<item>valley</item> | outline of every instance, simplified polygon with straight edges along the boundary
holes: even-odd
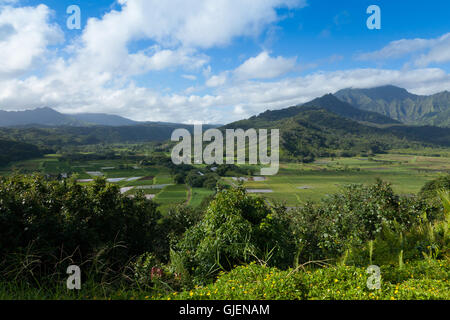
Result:
[[[320,158],[311,163],[295,163],[281,162],[278,175],[265,177],[251,176],[223,176],[219,181],[228,186],[238,185],[238,180],[242,180],[245,188],[251,190],[253,195],[262,195],[271,202],[283,203],[288,207],[297,207],[309,201],[318,201],[338,191],[346,185],[363,183],[368,185],[379,179],[391,183],[395,192],[404,195],[417,194],[426,182],[450,173],[450,149],[434,150],[434,156],[422,155],[420,151],[409,150],[409,154],[395,153],[382,154],[369,157],[346,157]],[[116,185],[122,193],[131,196],[141,192],[160,205],[163,212],[171,206],[186,204],[194,208],[198,207],[205,198],[214,194],[214,189],[192,187],[186,184],[176,184],[172,173],[167,167],[155,165],[141,165],[137,162],[120,160],[65,161],[55,154],[35,159],[15,162],[5,167],[0,168],[0,176],[8,176],[14,172],[25,174],[38,173],[55,178],[69,175],[82,185],[89,185],[96,177],[104,177],[108,183]],[[260,166],[243,165],[245,169],[252,168],[255,174],[259,173]],[[203,171],[204,165],[194,167]]]

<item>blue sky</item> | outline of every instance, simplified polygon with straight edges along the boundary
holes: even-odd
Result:
[[[371,87],[386,84],[396,84],[418,94],[431,94],[450,89],[450,24],[448,18],[450,2],[438,0],[421,1],[361,0],[326,1],[322,0],[202,0],[192,1],[122,0],[72,1],[0,0],[0,109],[17,110],[48,106],[63,112],[103,112],[117,114],[137,120],[224,123],[248,117],[270,109],[277,109],[304,102],[321,95],[348,87]],[[365,24],[369,16],[365,11],[372,4],[381,8],[381,30],[369,30]],[[68,30],[66,8],[77,4],[81,10],[81,30]]]

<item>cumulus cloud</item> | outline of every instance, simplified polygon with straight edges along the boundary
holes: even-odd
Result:
[[[63,42],[64,36],[58,25],[49,23],[51,13],[50,9],[44,5],[40,5],[36,7],[29,7],[15,8],[7,6],[2,8],[0,12],[0,75],[10,74],[15,75],[30,69],[39,58],[44,58],[47,52],[49,46]]]
[[[35,107],[44,105],[55,106],[59,111],[72,113],[79,112],[107,112],[121,115],[137,120],[145,120],[193,123],[201,122],[208,123],[225,123],[251,116],[269,109],[278,109],[302,103],[327,93],[333,93],[341,89],[350,87],[361,88],[392,84],[404,87],[416,94],[431,94],[450,88],[450,76],[444,70],[434,68],[412,70],[362,69],[328,72],[318,72],[305,76],[267,82],[249,81],[218,88],[213,94],[198,95],[186,93],[180,94],[163,94],[147,88],[138,87],[131,84],[120,88],[97,86],[88,87],[76,82],[69,86],[57,79],[48,78],[44,81],[37,78],[30,78],[26,80],[14,80],[0,83],[0,104],[18,107],[22,106]]]
[[[66,56],[49,57],[48,51],[51,45],[63,41],[59,28],[49,22],[50,10],[45,6],[18,8],[8,6],[0,8],[0,74],[30,70],[39,59],[49,59],[44,72],[26,76],[0,76],[0,106],[12,110],[49,106],[63,112],[103,112],[121,115],[136,120],[219,123],[225,123],[253,115],[269,109],[281,108],[308,101],[318,96],[349,87],[370,87],[388,84],[400,85],[418,94],[427,94],[450,89],[450,76],[443,70],[436,68],[424,68],[405,70],[375,69],[359,69],[328,72],[316,72],[308,75],[278,79],[297,67],[297,58],[272,55],[265,51],[248,59],[236,68],[213,75],[209,57],[202,53],[203,49],[226,45],[237,37],[258,35],[267,26],[279,20],[276,9],[280,7],[301,7],[305,2],[301,0],[237,0],[197,1],[193,4],[183,0],[166,1],[146,0],[117,0],[122,7],[120,11],[112,10],[100,18],[90,18],[82,32],[70,45],[65,47]],[[134,81],[134,76],[162,70],[170,70],[183,68],[182,77],[195,81],[194,71],[203,72],[206,88],[191,87],[178,93],[158,92],[151,88],[137,85]],[[444,38],[439,44],[427,45],[428,51],[417,57],[426,63],[447,59],[432,50],[446,43]],[[135,51],[131,44],[144,40],[148,47]],[[19,36],[25,39],[32,34],[31,43],[18,43]],[[397,48],[392,55],[402,51]]]
[[[234,70],[225,71],[219,74],[208,77],[206,84],[207,87],[218,87],[223,86],[230,80],[235,84],[246,80],[271,79],[279,77],[295,69],[297,65],[297,58],[285,58],[281,56],[275,57],[271,57],[268,52],[264,51],[257,56],[249,58]]]
[[[206,86],[211,87],[217,87],[225,85],[226,81],[227,83],[228,72],[223,72],[222,74],[216,75],[211,76],[206,82]]]
[[[433,63],[441,63],[450,62],[450,32],[441,37],[431,46],[431,50],[427,53],[423,54],[415,61],[416,65],[421,66],[427,66]]]
[[[242,80],[251,79],[269,79],[278,77],[283,75],[293,70],[297,63],[297,58],[286,58],[279,56],[274,58],[270,56],[268,52],[264,51],[257,56],[250,58],[247,60],[234,71],[235,78]]]
[[[281,7],[298,8],[306,5],[306,0],[248,0],[244,1],[238,0],[217,0],[213,1],[207,0],[190,1],[178,0],[169,1],[151,0],[119,0],[120,4],[125,5],[120,13],[116,13],[103,18],[101,24],[111,20],[119,20],[123,24],[117,28],[127,29],[130,33],[136,36],[143,35],[160,43],[170,44],[179,44],[189,47],[209,48],[214,46],[228,44],[234,37],[243,36],[253,36],[262,31],[263,27],[278,20],[276,9]]]
[[[181,68],[188,70],[204,69],[204,75],[210,77],[209,57],[201,53],[202,49],[226,45],[237,37],[256,37],[266,26],[278,21],[277,8],[298,8],[305,5],[305,0],[220,0],[216,1],[200,0],[193,3],[180,0],[167,1],[147,0],[118,0],[121,10],[112,10],[100,18],[89,19],[81,35],[65,48],[68,58],[54,57],[44,68],[43,73],[22,79],[16,77],[3,79],[0,84],[0,104],[9,109],[27,109],[45,105],[67,112],[102,112],[115,113],[141,120],[175,120],[186,122],[212,117],[210,107],[222,104],[223,97],[210,95],[199,96],[189,95],[193,90],[186,91],[181,95],[165,95],[148,88],[135,86],[133,76],[166,69]],[[49,46],[61,40],[58,28],[48,22],[49,10],[45,5],[35,7],[15,8],[8,6],[1,8],[2,19],[11,24],[0,29],[2,39],[6,39],[4,56],[13,60],[3,63],[11,70],[29,70],[36,57],[43,56]],[[36,44],[26,51],[21,43],[19,52],[27,54],[22,59],[9,53],[16,48],[10,40],[17,37],[15,25],[22,23],[24,19],[31,20],[29,28],[20,28],[27,35],[31,35]],[[225,85],[227,74],[212,77],[208,83],[212,87]],[[148,47],[138,51],[132,51],[130,44],[142,40],[151,43]],[[28,11],[38,13],[35,17],[21,17]],[[219,110],[216,119],[224,118]],[[204,111],[204,117],[201,111],[189,111],[190,108]],[[40,33],[28,32],[40,29]]]

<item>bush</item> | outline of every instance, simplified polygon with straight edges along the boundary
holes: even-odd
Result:
[[[106,184],[105,179],[97,179],[92,185],[82,186],[73,181],[47,181],[41,176],[37,175],[30,177],[16,175],[11,178],[0,178],[0,257],[3,273],[11,272],[10,276],[14,276],[16,267],[20,266],[20,260],[33,258],[33,263],[28,266],[26,272],[35,276],[59,272],[65,273],[65,268],[69,263],[80,265],[102,258],[110,272],[118,271],[128,260],[149,250],[153,252],[157,233],[157,222],[161,217],[154,203],[145,199],[142,194],[133,199],[121,195],[118,186]]]
[[[368,186],[360,185],[352,185],[345,187],[341,193],[333,195],[329,198],[324,200],[318,205],[310,203],[299,209],[289,213],[292,223],[292,227],[295,231],[295,236],[300,239],[303,247],[301,254],[302,261],[330,258],[335,258],[341,255],[350,248],[357,246],[361,246],[374,239],[380,234],[384,226],[391,227],[395,225],[401,230],[406,230],[421,219],[423,212],[435,212],[436,208],[430,208],[427,202],[414,198],[399,197],[395,195],[390,185],[379,180],[376,184]]]
[[[219,176],[215,173],[208,173],[204,174],[198,171],[193,170],[186,176],[185,181],[189,186],[196,188],[204,187],[210,189],[215,189],[218,181],[219,180]]]
[[[197,281],[202,282],[212,278],[220,270],[230,270],[235,265],[253,261],[258,259],[269,260],[271,264],[284,267],[292,262],[295,248],[283,218],[274,209],[267,206],[262,198],[249,196],[241,186],[233,189],[220,191],[209,206],[202,221],[197,225],[187,230],[182,240],[177,244],[176,249],[183,258],[185,268],[190,271]]]
[[[361,268],[348,266],[330,267],[312,271],[305,272],[302,281],[307,286],[308,290],[307,298],[314,300],[374,300],[433,299],[448,300],[450,297],[448,277],[440,278],[438,276],[448,275],[449,267],[445,267],[446,261],[432,261],[432,267],[427,267],[425,262],[410,264],[406,264],[402,270],[396,267],[381,267],[381,289],[371,290],[367,288],[368,275],[365,268]],[[405,277],[396,277],[395,273],[401,273]]]
[[[202,209],[193,209],[190,207],[183,205],[179,205],[177,206],[173,206],[169,208],[167,213],[159,220],[157,231],[159,237],[155,240],[157,245],[156,244],[155,252],[162,261],[167,262],[169,258],[171,243],[175,243],[180,240],[186,231],[200,222],[203,215]]]
[[[175,292],[164,298],[190,300],[207,300],[211,299],[222,300],[298,300],[306,299],[311,300],[400,300],[433,299],[448,300],[450,296],[449,285],[449,266],[447,262],[442,260],[431,260],[406,264],[402,269],[392,266],[381,266],[381,289],[368,289],[367,284],[369,276],[365,268],[350,266],[333,266],[317,269],[311,265],[305,269],[281,271],[276,268],[258,265],[253,263],[245,266],[240,266],[227,273],[221,272],[214,284],[199,287],[179,293]]]
[[[426,198],[432,198],[437,196],[437,192],[440,190],[450,190],[450,174],[447,174],[436,179],[428,182],[423,186],[420,192],[421,195]]]
[[[291,270],[281,271],[277,269],[259,265],[253,263],[248,265],[238,267],[227,273],[221,273],[214,284],[209,285],[205,287],[197,287],[190,291],[185,291],[180,294],[170,295],[171,298],[187,300],[303,300],[306,296],[306,288],[302,281],[300,273]]]

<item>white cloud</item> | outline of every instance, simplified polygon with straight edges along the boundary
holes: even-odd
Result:
[[[280,56],[276,57],[277,58],[270,57],[269,53],[263,50],[258,56],[250,58],[247,60],[234,71],[234,75],[237,79],[241,80],[254,79],[269,79],[278,77],[287,73],[291,71],[295,68],[297,58],[284,58]]]
[[[94,18],[89,19],[87,25],[77,46],[78,63],[83,64],[94,61],[92,66],[100,72],[105,71],[119,72],[123,74],[124,65],[127,70],[160,70],[173,65],[180,66],[200,67],[207,62],[204,55],[196,55],[196,50],[229,44],[233,38],[243,36],[256,36],[262,31],[263,27],[278,20],[276,9],[280,7],[300,7],[305,4],[304,0],[217,0],[213,1],[207,0],[190,1],[180,0],[165,1],[155,0],[120,0],[122,11],[111,11],[100,19]],[[128,46],[131,42],[144,39],[153,40],[161,51],[155,51],[155,56],[150,57],[145,50],[138,53],[129,53]]]
[[[233,70],[225,71],[217,75],[209,76],[210,72],[208,68],[208,75],[206,83],[206,87],[220,87],[226,85],[229,80],[236,84],[237,83],[249,80],[266,79],[271,79],[276,78],[294,70],[297,66],[296,57],[292,58],[285,58],[280,56],[276,57],[271,57],[268,52],[264,51],[255,57],[252,57],[243,62],[240,66]]]
[[[314,73],[306,76],[268,82],[248,81],[221,87],[212,94],[195,95],[193,90],[180,94],[164,94],[130,84],[122,87],[107,87],[100,85],[88,85],[74,82],[70,85],[56,78],[48,78],[44,80],[33,77],[23,80],[0,81],[0,105],[7,105],[14,109],[26,107],[31,108],[45,105],[53,107],[62,112],[105,112],[117,114],[137,120],[167,121],[192,123],[200,121],[206,123],[225,123],[251,116],[269,109],[278,109],[305,102],[327,93],[331,93],[347,87],[363,88],[391,84],[403,87],[417,94],[430,94],[445,90],[450,90],[450,75],[440,69],[429,68],[412,70],[366,69]]]
[[[212,118],[211,107],[223,105],[224,97],[209,95],[198,96],[192,95],[196,88],[187,89],[182,95],[165,95],[149,89],[135,86],[132,80],[132,76],[160,70],[182,67],[187,70],[203,69],[204,77],[210,77],[211,69],[208,64],[209,56],[199,53],[199,49],[224,45],[241,36],[257,36],[264,27],[278,20],[276,9],[280,7],[300,7],[304,5],[304,0],[223,0],[213,1],[203,0],[190,3],[180,0],[170,1],[119,0],[121,11],[111,11],[99,19],[91,17],[79,38],[65,48],[70,58],[55,58],[44,67],[44,74],[23,79],[13,78],[0,80],[0,104],[10,109],[27,109],[42,106],[50,106],[65,112],[105,112],[119,114],[140,120],[164,120],[189,122],[207,119],[217,122],[226,116],[220,111]],[[40,26],[48,41],[43,43],[32,57],[42,55],[56,33],[50,33],[52,25],[48,24],[48,15],[44,15],[47,19],[41,19]],[[130,51],[130,44],[139,40],[154,41],[148,48],[135,52]],[[218,76],[213,76],[208,83],[212,86],[223,86],[227,80],[227,72]],[[24,69],[31,67],[32,58],[20,65]],[[28,10],[49,10],[44,6],[39,6]],[[2,14],[14,8],[7,7],[1,9]],[[3,33],[8,33],[9,29],[3,29]]]
[[[115,14],[104,18],[103,21],[110,20],[120,20],[122,29],[126,29],[135,36],[144,36],[166,44],[181,44],[182,46],[207,48],[215,46],[228,44],[234,37],[243,36],[253,36],[261,32],[263,27],[278,20],[276,9],[282,7],[301,7],[305,5],[305,0],[218,0],[213,1],[207,0],[190,1],[180,0],[165,1],[155,0],[122,0],[118,2],[125,5],[120,14]]]
[[[403,39],[392,42],[380,50],[368,53],[364,53],[357,56],[357,59],[364,61],[394,59],[403,57],[410,54],[421,53],[418,57],[414,57],[413,61],[416,66],[425,67],[434,63],[444,63],[450,61],[450,32],[437,38],[429,39],[423,39],[419,38],[413,39]]]
[[[38,59],[44,59],[49,46],[55,44],[62,42],[64,38],[62,31],[58,26],[49,22],[51,11],[46,5],[40,5],[36,7],[29,7],[15,8],[7,6],[2,8],[0,12],[0,75],[10,74],[15,76],[19,73],[26,71],[31,68]]]
[[[206,86],[209,87],[217,87],[225,85],[226,81],[227,83],[228,72],[223,72],[222,74],[216,75],[211,76],[206,82]]]
[[[25,77],[9,76],[0,77],[0,106],[15,110],[49,106],[63,112],[103,112],[121,115],[137,120],[224,123],[240,119],[271,109],[281,108],[301,103],[330,92],[349,87],[370,87],[388,84],[399,85],[419,94],[427,94],[450,89],[450,76],[441,69],[429,68],[410,70],[366,69],[313,73],[306,76],[277,80],[273,80],[297,68],[296,59],[270,55],[266,50],[245,61],[235,69],[212,75],[208,56],[200,52],[204,48],[225,45],[237,37],[256,35],[266,26],[278,20],[275,8],[282,6],[301,6],[305,2],[301,0],[237,0],[197,1],[193,4],[186,1],[119,0],[123,10],[110,12],[100,19],[90,19],[78,39],[65,49],[70,58],[49,58],[48,46],[61,40],[58,28],[49,23],[49,9],[44,6],[26,9],[34,13],[28,20],[18,14],[23,8],[1,8],[0,16],[12,26],[0,28],[0,44],[5,50],[0,52],[8,62],[9,70],[22,71],[30,70],[37,59],[49,59],[43,74]],[[183,76],[194,81],[193,71],[202,72],[211,93],[203,94],[205,88],[190,87],[177,93],[167,93],[157,92],[150,88],[140,87],[133,82],[133,76],[153,71],[170,70],[181,67],[184,71]],[[15,56],[11,40],[21,33],[23,37],[34,34],[31,43],[21,43],[19,53]],[[447,58],[433,53],[433,48],[439,48],[437,43],[423,56],[416,57],[427,63]],[[149,41],[148,48],[133,52],[130,44],[140,40]],[[15,23],[23,23],[30,28],[16,28]],[[0,58],[0,73],[6,70]],[[392,55],[403,50],[397,48]],[[10,10],[11,14],[4,14],[5,10]]]
[[[193,81],[197,80],[197,77],[194,75],[187,74],[183,74],[182,77],[185,79]]]
[[[441,63],[450,62],[450,33],[448,33],[443,36],[439,38],[428,53],[422,55],[415,61],[416,65],[421,66],[427,66],[434,63]]]

